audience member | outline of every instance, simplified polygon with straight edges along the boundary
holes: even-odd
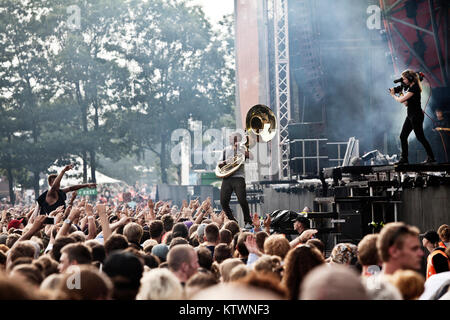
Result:
[[[435,230],[430,230],[425,233],[423,237],[422,243],[424,247],[428,250],[429,254],[427,258],[427,264],[426,277],[427,279],[431,276],[437,273],[443,272],[450,271],[450,262],[449,257],[445,254],[445,247],[439,247],[440,239],[438,234]]]
[[[290,242],[285,235],[272,233],[269,218],[264,221],[264,231],[260,231],[259,215],[255,214],[255,229],[248,231],[239,227],[238,222],[228,220],[223,214],[215,215],[213,209],[201,211],[200,203],[185,201],[180,209],[167,201],[152,202],[145,194],[125,189],[116,191],[122,194],[122,198],[116,198],[114,188],[109,189],[109,201],[105,197],[104,186],[99,185],[99,203],[93,206],[88,198],[76,199],[76,193],[72,193],[72,199],[64,211],[62,206],[49,213],[56,220],[53,225],[44,225],[45,215],[35,215],[37,206],[17,206],[5,211],[0,203],[1,224],[5,230],[0,235],[0,298],[10,298],[1,293],[10,290],[14,299],[58,299],[81,300],[112,299],[119,300],[220,299],[246,300],[250,299],[385,300],[445,299],[450,285],[450,266],[448,262],[450,229],[447,225],[442,225],[434,231],[428,231],[423,236],[422,244],[429,252],[427,274],[418,274],[423,260],[423,249],[420,245],[418,228],[401,223],[388,223],[376,234],[365,235],[359,243],[339,243],[330,249],[330,242],[310,226],[310,221],[303,214],[299,215],[294,224],[299,236]]]
[[[293,248],[288,252],[284,262],[284,270],[282,282],[288,290],[288,298],[291,300],[297,300],[299,296],[299,289],[304,279],[311,270],[320,265],[326,263],[320,251],[314,247],[305,244]]]
[[[355,271],[342,264],[336,264],[332,265],[323,265],[316,268],[309,273],[302,282],[300,290],[300,300],[369,300],[366,290],[361,282],[360,277]]]
[[[403,269],[420,270],[421,260],[424,254],[421,248],[419,237],[419,230],[415,227],[407,225],[401,222],[387,223],[382,229],[377,240],[377,247],[380,258],[382,262],[382,272],[385,274],[392,274],[399,269]]]
[[[388,278],[391,283],[395,285],[402,295],[404,300],[417,300],[421,296],[424,291],[425,278],[416,271],[408,270],[402,270],[400,269],[395,272]]]
[[[367,234],[359,243],[357,249],[357,258],[362,267],[362,276],[371,276],[376,272],[380,271],[380,260],[378,254],[377,246],[378,234]]]
[[[192,246],[185,244],[175,246],[172,250],[170,250],[167,256],[167,260],[169,269],[174,273],[182,284],[183,285],[196,273],[199,267],[198,257],[197,254]]]
[[[141,280],[141,285],[138,293],[135,300],[178,300],[183,299],[183,289],[178,279],[172,272],[167,269],[157,268],[144,273]]]

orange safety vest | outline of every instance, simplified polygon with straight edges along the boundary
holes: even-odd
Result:
[[[438,254],[442,254],[447,260],[449,267],[449,271],[450,269],[450,261],[447,255],[441,250],[435,250],[429,254],[427,261],[427,274],[426,279],[435,274],[436,274],[436,271],[433,264],[432,260],[434,256]]]
[[[439,245],[439,247],[447,248],[447,247],[443,241],[440,241],[438,245]]]

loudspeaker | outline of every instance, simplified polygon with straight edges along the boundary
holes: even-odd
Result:
[[[353,212],[347,212],[339,214],[339,219],[345,219],[345,223],[341,223],[338,229],[340,231],[341,235],[338,236],[338,242],[350,242],[356,244],[362,239],[363,235],[363,229],[361,215],[357,210]]]

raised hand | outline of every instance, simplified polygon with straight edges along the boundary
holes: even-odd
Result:
[[[162,201],[158,201],[155,205],[155,210],[156,210],[164,204],[164,202]]]
[[[253,235],[248,235],[245,241],[245,245],[250,254],[251,253],[261,256],[262,254],[258,248],[256,241],[256,237]]]
[[[149,199],[147,203],[147,205],[150,210],[154,210],[155,206],[155,205],[152,200],[153,199]]]
[[[208,199],[207,199],[203,201],[201,205],[201,208],[206,211],[209,207],[210,203],[209,203]]]
[[[73,191],[71,195],[71,198],[69,202],[70,206],[71,204],[72,206],[75,199],[77,196],[77,191]]]
[[[99,204],[97,205],[96,206],[96,210],[100,217],[101,216],[105,216],[106,218],[106,206],[103,204]]]
[[[127,216],[123,216],[119,221],[120,226],[121,225],[125,225],[131,221],[131,218]]]
[[[266,214],[266,218],[264,220],[263,225],[264,223],[264,227],[266,230],[270,229],[271,222],[272,218],[271,218],[270,214]]]
[[[68,164],[70,165],[66,165],[63,169],[64,172],[66,172],[72,169],[74,166],[73,164]]]
[[[223,224],[225,219],[225,213],[222,211],[219,215],[211,214],[211,220],[219,225],[220,228]]]
[[[305,242],[313,237],[313,235],[317,233],[319,231],[315,229],[308,229],[304,231],[303,232],[300,236],[300,242],[304,243]]]
[[[93,216],[93,206],[91,204],[87,203],[86,203],[85,207],[85,211],[87,216]]]
[[[252,223],[255,228],[259,229],[261,226],[261,225],[258,213],[254,213],[252,216]]]
[[[55,216],[59,213],[64,211],[64,206],[62,205],[58,207],[49,214],[49,216]]]
[[[73,208],[70,213],[68,217],[68,219],[72,222],[74,221],[80,216],[81,212],[80,208]]]
[[[33,230],[37,231],[43,228],[44,226],[44,222],[47,217],[46,215],[38,215],[35,219],[33,223],[32,228]]]

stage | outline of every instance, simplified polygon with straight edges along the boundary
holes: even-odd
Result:
[[[418,227],[422,233],[428,230],[435,230],[442,224],[449,223],[450,200],[450,164],[427,165],[419,164],[399,165],[390,165],[334,167],[323,169],[324,180],[310,179],[282,182],[261,181],[249,185],[247,197],[252,211],[264,215],[279,209],[301,212],[306,205],[313,211],[307,215],[312,222],[312,226],[318,228],[322,238],[329,248],[333,247],[334,243],[347,241],[357,243],[366,234],[379,231],[383,224],[395,221],[401,221]],[[238,215],[238,220],[243,216],[237,200],[234,204]]]

